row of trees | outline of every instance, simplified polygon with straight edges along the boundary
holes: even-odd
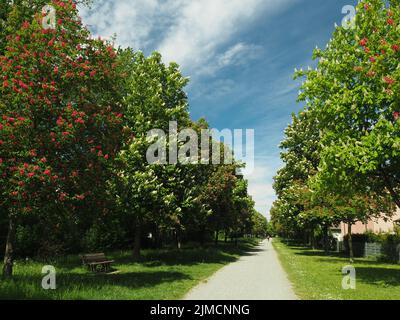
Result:
[[[214,235],[217,242],[221,232],[233,238],[246,234],[266,235],[266,220],[254,208],[254,203],[247,191],[247,181],[235,174],[242,164],[198,165],[191,164],[163,165],[147,163],[146,155],[152,143],[146,135],[152,129],[168,130],[170,121],[176,121],[180,128],[191,128],[198,132],[209,127],[205,120],[191,121],[188,110],[188,100],[184,89],[189,81],[181,75],[177,64],[164,65],[160,54],[155,53],[148,57],[129,49],[115,49],[109,42],[93,38],[79,19],[76,0],[54,0],[50,3],[56,10],[56,28],[43,28],[44,15],[41,9],[46,2],[41,0],[31,1],[3,1],[0,8],[0,111],[0,231],[5,235],[4,275],[11,276],[15,253],[30,255],[40,254],[46,257],[59,253],[132,246],[134,257],[139,257],[143,240],[151,237],[153,245],[160,246],[166,241],[174,241],[179,248],[182,240],[197,240],[203,243]],[[221,144],[221,155],[226,154],[226,147]],[[218,143],[210,138],[209,144]]]
[[[390,218],[400,204],[400,159],[399,155],[400,137],[399,73],[400,51],[400,1],[364,0],[358,4],[354,25],[337,27],[325,50],[315,49],[313,58],[318,60],[318,68],[296,71],[296,77],[304,79],[299,97],[306,105],[300,113],[293,116],[293,123],[285,130],[286,137],[281,146],[284,165],[275,178],[275,188],[278,198],[271,211],[273,224],[278,232],[287,236],[312,236],[318,229],[327,237],[329,227],[343,222],[348,224],[350,257],[353,258],[351,227],[358,221],[364,222],[373,218]]]

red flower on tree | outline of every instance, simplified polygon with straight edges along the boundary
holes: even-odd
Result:
[[[89,31],[81,25],[75,3],[71,0],[53,0],[50,4],[56,9],[58,21],[56,29],[42,29],[42,12],[36,15],[33,22],[24,21],[12,37],[9,37],[4,55],[0,57],[0,74],[2,82],[0,89],[3,116],[0,120],[0,152],[2,160],[0,164],[0,206],[14,213],[9,215],[11,221],[15,223],[15,216],[31,208],[29,212],[33,214],[36,208],[43,206],[50,207],[62,201],[69,210],[79,201],[94,201],[97,193],[101,194],[104,189],[104,181],[109,178],[108,161],[103,157],[99,157],[91,152],[90,140],[107,154],[114,155],[118,149],[122,128],[122,119],[110,115],[122,113],[122,105],[118,85],[122,79],[116,67],[117,57],[116,50],[107,43],[91,37]],[[82,70],[89,72],[91,78],[78,76]],[[63,194],[86,195],[71,198]],[[81,172],[75,177],[72,172]]]
[[[386,76],[383,78],[384,82],[385,82],[390,85],[394,84],[396,81],[390,77],[388,76]]]
[[[360,45],[364,47],[367,45],[368,41],[368,39],[366,38],[362,38],[364,39],[360,40]]]

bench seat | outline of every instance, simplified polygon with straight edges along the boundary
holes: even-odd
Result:
[[[95,254],[88,254],[82,255],[82,262],[84,266],[87,266],[90,271],[95,272],[109,272],[111,268],[111,264],[115,262],[116,261],[107,259],[104,253],[99,253]]]

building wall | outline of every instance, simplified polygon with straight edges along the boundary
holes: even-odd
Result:
[[[362,234],[367,231],[371,231],[375,233],[382,233],[393,232],[395,225],[394,221],[399,220],[400,218],[400,208],[397,212],[391,219],[386,222],[382,219],[370,220],[366,224],[359,222],[352,226],[352,234]],[[348,233],[348,225],[342,222],[340,227],[342,237]]]

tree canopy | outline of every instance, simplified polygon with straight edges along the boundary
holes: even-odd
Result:
[[[305,103],[305,107],[298,116],[294,116],[293,122],[286,131],[286,138],[282,144],[284,166],[275,179],[275,186],[279,199],[273,211],[275,218],[291,221],[298,227],[298,222],[304,218],[311,219],[318,225],[324,224],[326,218],[330,225],[342,221],[347,222],[350,226],[356,222],[379,217],[390,217],[400,203],[398,195],[399,181],[398,175],[399,163],[398,149],[400,108],[398,96],[400,44],[400,16],[399,1],[372,0],[374,1],[362,1],[358,4],[354,27],[338,26],[325,50],[317,48],[312,57],[318,60],[318,66],[314,69],[296,71],[295,78],[305,78],[299,96],[299,101]]]
[[[203,130],[210,130],[206,120],[193,121],[190,117],[188,100],[185,88],[189,80],[183,77],[177,63],[165,64],[157,51],[147,58],[143,53],[128,49],[115,48],[113,43],[92,37],[91,33],[82,25],[76,6],[91,1],[53,0],[49,3],[43,0],[2,1],[0,7],[0,239],[6,243],[3,272],[7,277],[12,275],[13,261],[16,255],[50,257],[60,254],[115,248],[132,248],[135,258],[139,256],[141,246],[161,246],[166,243],[175,243],[179,249],[183,241],[198,241],[203,244],[225,232],[226,239],[252,235],[266,236],[267,219],[255,211],[254,203],[247,190],[247,181],[236,173],[241,164],[199,164],[203,154],[188,157],[185,147],[177,154],[165,153],[165,160],[158,163],[148,162],[148,155],[154,150],[154,157],[164,156],[151,148],[154,142],[150,134],[154,130],[168,132],[168,139],[162,142],[167,146],[183,147],[191,137],[188,130],[200,136]],[[45,28],[43,24],[47,11],[41,9],[48,4],[56,10],[55,26]],[[209,145],[221,144],[221,155],[228,147],[209,137]],[[177,123],[178,127],[171,132],[171,122]]]

